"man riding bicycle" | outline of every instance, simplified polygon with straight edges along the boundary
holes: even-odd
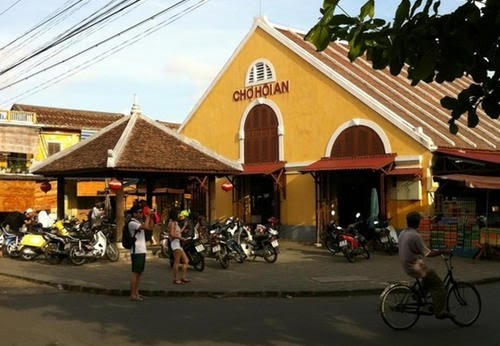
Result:
[[[401,232],[398,239],[399,247],[399,255],[403,268],[408,275],[416,279],[421,279],[422,284],[424,291],[431,293],[433,304],[434,313],[437,318],[441,319],[448,318],[454,317],[450,312],[446,311],[446,294],[443,281],[433,269],[428,267],[422,258],[427,257],[432,257],[449,252],[445,250],[430,250],[425,244],[417,230],[420,224],[421,216],[418,212],[409,212],[406,217],[408,227]]]

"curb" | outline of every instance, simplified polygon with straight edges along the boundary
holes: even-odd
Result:
[[[382,293],[385,288],[362,288],[360,289],[353,289],[321,291],[231,291],[227,292],[219,291],[179,291],[157,290],[141,290],[141,294],[147,297],[185,297],[208,298],[214,298],[218,299],[223,298],[251,297],[264,298],[295,298],[318,297],[364,296],[369,295],[378,295]],[[9,274],[0,274],[0,276],[10,277],[57,288],[64,291],[116,296],[130,296],[130,290],[122,289],[112,289],[60,283],[42,280]],[[476,280],[465,281],[474,285],[482,285],[490,283],[500,282],[500,276]]]

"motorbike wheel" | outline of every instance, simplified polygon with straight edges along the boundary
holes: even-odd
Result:
[[[348,261],[348,262],[352,263],[355,262],[355,255],[351,245],[349,243],[344,249],[344,255]]]
[[[204,270],[205,266],[205,260],[204,256],[199,253],[194,253],[192,256],[192,264],[195,270],[200,271],[200,272]]]
[[[235,254],[235,258],[236,262],[241,264],[242,263],[244,262],[244,256],[240,254]]]
[[[61,263],[62,259],[62,258],[59,252],[59,243],[50,242],[48,243],[47,243],[43,250],[44,250],[44,254],[46,259],[49,264],[53,264],[53,265]]]
[[[364,247],[361,249],[362,253],[361,251],[361,256],[365,259],[370,259],[370,254],[367,248],[365,247]]]
[[[221,246],[221,250],[216,254],[216,258],[219,263],[223,269],[227,269],[229,267],[230,261],[227,250],[227,248],[223,246]]]
[[[2,253],[3,257],[13,257],[11,258],[18,257],[19,255],[18,246],[13,242],[10,243],[2,246]]]
[[[118,261],[120,257],[120,253],[118,248],[115,243],[108,243],[107,247],[106,248],[106,255],[108,259],[112,262],[114,262]]]
[[[387,252],[390,255],[397,254],[399,251],[398,245],[395,242],[391,236],[387,244],[388,247]]]
[[[328,250],[333,254],[336,254],[339,250],[338,243],[333,239],[329,237],[328,236],[325,242],[325,245]]]
[[[77,256],[79,255],[80,249],[78,245],[75,245],[71,247],[69,253],[69,258],[72,264],[77,265],[82,265],[85,263],[86,259],[86,258]]]
[[[278,256],[277,252],[275,248],[268,244],[266,245],[265,245],[263,250],[264,252],[263,256],[264,260],[268,263],[272,263],[276,262]]]
[[[27,248],[23,248],[23,251],[20,252],[22,253],[20,254],[22,259],[25,260],[29,261],[32,260],[36,257],[36,253],[28,252],[29,251],[24,251]]]
[[[170,252],[167,244],[164,245],[163,243],[160,248],[160,257],[165,258],[170,258]]]
[[[9,253],[8,246],[9,245],[3,245],[2,248],[2,257],[6,258],[7,257],[11,257]]]

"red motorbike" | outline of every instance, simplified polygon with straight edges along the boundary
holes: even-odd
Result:
[[[360,256],[366,259],[370,259],[370,254],[367,248],[366,239],[359,231],[359,228],[362,223],[362,221],[360,217],[360,213],[356,213],[356,222],[350,225],[349,225],[346,231],[338,235],[339,246],[342,252],[349,262],[355,262],[356,257]]]

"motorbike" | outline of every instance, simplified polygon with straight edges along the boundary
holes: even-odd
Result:
[[[331,219],[324,229],[321,235],[321,239],[323,244],[332,254],[336,254],[341,252],[341,248],[339,244],[339,235],[343,233],[342,227],[337,224],[334,218],[335,214],[335,210],[331,210]]]
[[[196,230],[193,237],[186,238],[182,245],[184,251],[189,260],[189,264],[196,270],[200,272],[204,270],[205,266],[205,255],[204,257],[205,248],[203,244],[201,243],[199,235]],[[173,251],[169,250],[169,254],[170,266],[172,267],[174,263],[174,255]]]
[[[110,240],[111,234],[105,234],[103,229],[98,228],[94,230],[92,238],[85,238],[75,239],[69,250],[69,254],[68,255],[71,262],[75,265],[81,265],[88,261],[95,260],[107,257],[111,262],[115,262],[119,260],[120,254],[117,245]]]
[[[24,235],[19,245],[20,256],[25,260],[32,260],[39,256],[44,255],[47,260],[50,264],[57,264],[61,262],[63,258],[67,257],[69,252],[70,243],[73,239],[63,225],[61,221],[57,221],[51,229],[43,228],[40,225],[36,225],[33,231]]]
[[[238,240],[238,235],[243,226],[241,222],[237,219],[231,217],[226,220],[226,224],[222,227],[222,231],[225,237],[224,241],[226,242],[229,252],[229,257],[239,263],[243,263],[247,256],[245,253]]]
[[[343,254],[350,263],[355,262],[356,256],[361,256],[366,259],[370,259],[370,254],[367,248],[366,240],[365,236],[360,233],[359,228],[362,222],[360,213],[356,213],[356,221],[352,224],[350,224],[345,232],[339,235],[339,245]]]
[[[206,256],[215,258],[220,265],[223,269],[227,269],[230,263],[229,250],[226,243],[225,238],[220,227],[216,227],[209,229],[209,240],[206,252]]]
[[[169,237],[169,232],[167,227],[163,227],[160,233],[160,240],[159,238],[160,248],[159,255],[164,258],[170,258],[170,254]]]
[[[246,256],[243,250],[236,240],[235,237],[238,227],[238,223],[230,216],[224,223],[216,222],[209,227],[209,239],[207,245],[206,256],[215,258],[218,263],[220,264],[223,269],[228,269],[231,259],[235,259],[238,263],[243,263],[244,259]]]
[[[24,233],[17,231],[8,231],[4,224],[0,225],[2,244],[2,257],[10,257],[14,258],[19,256],[19,245],[21,240],[24,235]]]
[[[381,222],[378,220],[373,221],[374,229],[374,245],[382,249],[389,255],[397,254],[398,250],[397,233],[394,227],[390,226],[388,220]]]
[[[241,226],[238,238],[240,245],[248,258],[252,257],[255,261],[255,257],[262,257],[268,263],[275,263],[278,257],[278,248],[279,244],[278,239],[278,231],[270,227],[267,227],[261,224],[258,224],[253,232],[249,226]]]

